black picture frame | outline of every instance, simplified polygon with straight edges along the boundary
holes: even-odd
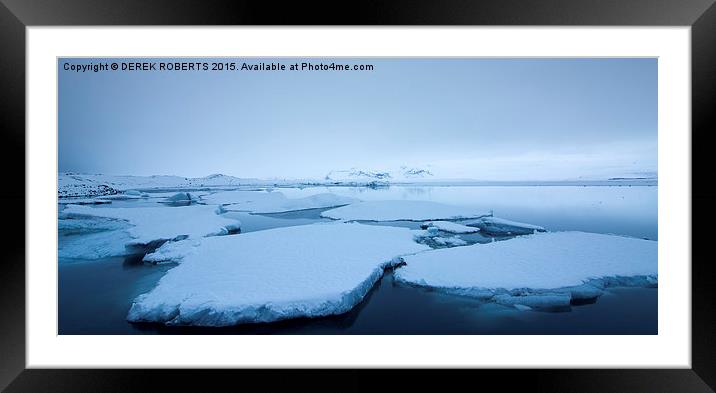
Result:
[[[323,370],[64,370],[25,369],[25,212],[33,208],[25,203],[25,171],[19,168],[25,161],[25,57],[26,26],[130,25],[502,25],[691,26],[692,108],[692,369],[510,370],[477,370],[451,371],[439,378],[444,381],[464,382],[476,387],[498,383],[507,389],[520,387],[532,390],[590,392],[618,391],[679,392],[713,391],[716,386],[716,300],[711,284],[716,278],[714,263],[707,258],[708,223],[715,222],[716,193],[708,185],[714,166],[708,154],[712,148],[710,136],[716,105],[716,7],[713,0],[498,0],[478,1],[464,0],[432,1],[293,2],[283,5],[270,2],[244,1],[110,0],[0,0],[0,118],[2,122],[2,150],[0,165],[6,184],[0,198],[6,209],[2,214],[10,223],[5,242],[6,251],[0,267],[0,388],[12,392],[37,391],[146,391],[157,385],[163,390],[215,391],[224,383],[236,387],[243,379],[263,382],[273,390],[279,388],[295,389],[298,384],[309,384],[313,388],[328,387],[338,391],[364,389],[372,385],[387,386],[366,372],[378,373],[405,388],[405,378],[395,378],[395,371],[335,370],[327,376]],[[414,372],[410,380],[424,386],[431,373]]]

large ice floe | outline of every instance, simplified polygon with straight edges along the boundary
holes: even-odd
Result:
[[[157,242],[181,238],[191,238],[208,236],[223,235],[240,229],[240,222],[218,215],[220,208],[213,206],[191,206],[171,208],[163,207],[113,208],[94,208],[86,206],[69,205],[61,213],[64,218],[102,217],[125,221],[133,226],[126,229],[132,240],[125,246],[140,245],[147,245]]]
[[[321,216],[334,219],[374,221],[397,221],[401,220],[416,221],[462,219],[483,217],[490,214],[474,208],[448,205],[435,202],[425,201],[399,200],[391,201],[371,201],[356,203],[323,212]]]
[[[657,260],[657,242],[618,236],[579,232],[556,232],[552,233],[540,233],[497,242],[429,251],[415,255],[404,257],[406,265],[396,270],[395,277],[400,282],[418,286],[434,288],[446,292],[491,300],[502,304],[544,308],[569,306],[571,302],[593,299],[601,295],[604,288],[611,286],[656,286],[658,277]]]
[[[267,322],[298,317],[314,317],[345,313],[360,302],[372,286],[382,275],[385,267],[399,263],[401,256],[427,250],[427,246],[414,243],[412,231],[406,228],[330,222],[252,232],[235,236],[207,238],[166,243],[156,251],[157,259],[173,258],[181,263],[162,277],[154,289],[136,298],[128,314],[128,320],[135,322],[156,322],[174,325],[223,326],[251,322]]]
[[[532,234],[536,232],[544,232],[547,230],[543,227],[526,223],[512,221],[496,217],[483,217],[476,220],[469,221],[462,223],[468,226],[479,228],[482,232],[491,235],[521,235]]]
[[[237,190],[235,191],[226,191],[208,195],[202,198],[203,202],[211,204],[222,204],[227,211],[242,211],[256,213],[275,213],[320,208],[325,208],[345,205],[359,201],[354,198],[328,193],[323,193],[301,198],[288,198],[282,193],[278,191],[247,191]]]

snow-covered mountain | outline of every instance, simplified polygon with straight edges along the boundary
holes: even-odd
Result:
[[[514,181],[478,180],[467,178],[449,178],[434,175],[434,170],[417,167],[402,166],[395,169],[383,169],[379,170],[354,168],[343,170],[331,170],[321,179],[309,178],[303,179],[275,178],[267,179],[243,178],[222,174],[213,174],[208,176],[195,178],[169,175],[142,176],[63,173],[58,173],[58,197],[89,197],[104,196],[124,193],[129,190],[179,190],[213,188],[236,188],[240,186],[254,186],[258,187],[287,186],[337,185],[353,186],[384,187],[393,184],[421,184],[440,185],[463,184],[485,185],[492,184],[519,184],[524,185],[563,184],[623,185],[627,184],[644,185],[658,185],[658,176],[656,172],[645,172],[612,171],[609,176],[603,175],[584,176],[559,180],[529,181],[530,180]]]
[[[389,181],[392,177],[389,172],[382,171],[364,170],[353,168],[347,170],[332,170],[325,176],[324,180],[329,181],[336,181],[340,182],[353,181]]]
[[[335,183],[349,183],[364,184],[369,183],[378,184],[408,181],[418,179],[428,179],[433,177],[433,174],[428,170],[420,168],[403,166],[394,170],[370,170],[355,168],[344,170],[331,170],[324,178],[325,181]]]
[[[404,178],[411,179],[416,179],[416,178],[420,179],[431,178],[434,176],[432,172],[426,169],[413,168],[402,166],[401,171]]]
[[[224,187],[255,186],[335,184],[378,187],[401,182],[430,179],[433,173],[425,169],[402,166],[396,170],[389,171],[383,170],[366,170],[354,168],[346,170],[332,170],[322,179],[281,179],[275,178],[269,179],[241,178],[223,174],[215,174],[196,178],[168,175],[137,176],[127,175],[84,174],[67,172],[58,174],[58,197],[90,197],[111,195],[123,193],[128,190],[188,189],[213,187],[220,188]]]

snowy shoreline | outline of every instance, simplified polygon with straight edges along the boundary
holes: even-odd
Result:
[[[232,190],[243,188],[326,187],[365,187],[376,188],[394,186],[432,186],[436,187],[501,186],[658,186],[658,178],[622,178],[579,180],[515,181],[483,181],[468,179],[384,178],[367,177],[330,179],[266,179],[240,178],[219,174],[196,178],[167,175],[139,176],[66,173],[58,173],[58,199],[75,198],[98,197],[121,194],[131,190],[145,192],[213,191]]]

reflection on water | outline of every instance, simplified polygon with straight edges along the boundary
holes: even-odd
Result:
[[[332,208],[315,208],[313,209],[307,209],[284,212],[274,213],[261,213],[260,215],[268,217],[276,218],[280,218],[293,220],[298,219],[305,219],[321,221],[330,221],[332,220],[321,217],[321,213],[327,210],[329,210]]]
[[[59,260],[59,334],[400,334],[657,334],[657,288],[611,288],[593,304],[575,305],[566,312],[519,311],[514,308],[397,284],[390,270],[355,309],[342,315],[313,319],[306,318],[267,324],[252,324],[226,328],[196,328],[128,323],[125,319],[133,298],[152,289],[156,283],[175,264],[149,265],[142,263],[142,255],[115,257],[91,261]],[[388,188],[330,187],[280,188],[290,199],[328,192],[369,200],[424,200],[493,210],[496,216],[543,226],[550,230],[576,230],[657,239],[657,187],[591,187],[569,186],[533,187],[517,186],[421,187],[393,186]],[[244,212],[228,212],[223,215],[242,221],[241,233],[328,221],[319,215],[327,209],[309,209],[300,211],[269,214],[252,214]],[[123,207],[166,206],[154,198],[116,202],[96,208]],[[420,222],[396,221],[365,224],[399,226],[419,230]],[[478,233],[458,235],[470,243],[493,241],[491,237]]]
[[[435,291],[401,285],[395,282],[391,271],[387,271],[385,275],[355,308],[344,314],[314,319],[302,318],[270,323],[249,324],[218,328],[194,327],[176,327],[153,324],[131,324],[124,320],[131,301],[115,302],[125,296],[139,294],[156,275],[148,276],[138,283],[127,282],[128,287],[103,288],[93,285],[61,285],[61,298],[66,300],[60,304],[60,334],[657,334],[657,288],[611,288],[594,304],[571,307],[570,312],[550,312],[522,311],[492,303],[484,303],[473,299],[445,294]],[[99,281],[104,275],[115,276],[110,263],[92,272],[102,272]],[[81,310],[69,302],[70,298],[81,299]],[[100,291],[98,299],[86,299],[94,296],[92,291]],[[162,275],[168,266],[157,266]]]
[[[543,226],[552,231],[575,230],[591,232],[615,234],[657,240],[658,187],[652,186],[449,186],[392,186],[388,188],[374,189],[362,187],[321,187],[280,189],[289,197],[302,197],[325,192],[348,196],[367,201],[380,200],[422,200],[448,204],[474,207],[486,211],[492,210],[497,217]]]
[[[254,214],[246,212],[229,212],[222,214],[225,217],[239,220],[241,223],[241,232],[244,233],[283,227],[312,224],[312,223],[330,221],[330,219],[320,218],[320,213],[327,209],[311,209],[294,212],[266,214]]]
[[[160,278],[176,264],[150,265],[142,263],[142,254],[137,256],[105,258],[95,261],[61,260],[58,266],[58,318],[59,334],[126,334],[137,333],[136,329],[125,319],[132,301],[137,296],[152,289]]]

